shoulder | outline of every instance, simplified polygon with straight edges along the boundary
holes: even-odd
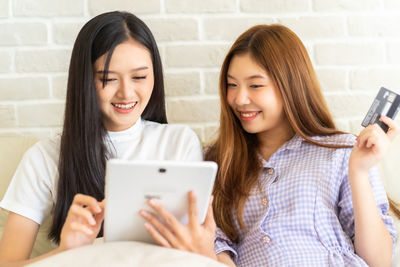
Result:
[[[21,169],[22,168],[30,170],[36,173],[41,173],[41,176],[45,174],[42,172],[48,172],[53,173],[57,171],[58,167],[58,161],[60,153],[60,136],[57,137],[41,140],[36,143],[30,148],[26,151],[19,165]]]
[[[354,135],[345,133],[347,134],[337,134],[329,136],[314,136],[309,138],[311,139],[318,142],[322,144],[331,145],[342,146],[347,147],[351,147],[355,144],[356,138]]]
[[[149,148],[153,148],[157,153],[156,157],[165,160],[202,160],[202,148],[199,139],[194,131],[189,126],[178,124],[163,124],[147,121],[143,121],[142,145],[146,144],[147,149],[149,152]]]
[[[343,166],[347,164],[354,144],[355,144],[356,138],[353,134],[337,134],[330,136],[314,136],[309,138],[313,140],[322,145],[327,145],[328,147],[322,146],[317,145],[305,142],[304,150],[305,149],[315,152],[312,154],[318,154],[318,157],[327,161],[331,162],[331,164],[339,166]],[[335,146],[333,147],[329,147],[330,146]]]
[[[42,140],[39,141],[30,148],[27,152],[33,154],[51,158],[57,158],[59,157],[61,137],[59,135],[54,137]]]

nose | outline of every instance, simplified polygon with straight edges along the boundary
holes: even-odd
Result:
[[[117,96],[122,99],[125,100],[131,100],[131,99],[134,94],[135,88],[134,90],[134,85],[131,81],[131,79],[122,79],[120,85],[118,89]]]
[[[247,89],[244,87],[239,87],[237,91],[236,98],[235,96],[235,101],[236,105],[240,106],[243,105],[250,104],[250,101]]]

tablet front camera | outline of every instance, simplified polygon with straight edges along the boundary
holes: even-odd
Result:
[[[161,173],[165,173],[166,171],[166,169],[164,168],[159,168],[159,172]]]

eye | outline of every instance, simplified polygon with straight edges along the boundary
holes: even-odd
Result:
[[[227,87],[229,88],[230,87],[236,87],[237,85],[233,83],[227,83]]]
[[[265,86],[263,85],[250,85],[250,88],[259,88]]]
[[[99,80],[104,84],[106,84],[110,82],[116,81],[118,79],[112,78],[105,78],[107,79],[100,78]]]
[[[133,79],[136,80],[140,80],[145,79],[148,77],[146,76],[134,76]]]

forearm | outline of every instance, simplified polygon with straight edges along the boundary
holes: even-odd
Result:
[[[381,218],[380,213],[376,204],[368,177],[368,172],[363,173],[349,169],[349,176],[354,212],[355,235],[354,244],[356,253],[370,266],[390,266],[392,254],[392,245],[393,247],[391,236]]]
[[[2,262],[0,263],[0,267],[16,267],[23,266],[39,261],[62,252],[63,251],[59,248],[57,248],[47,253],[37,257],[26,260],[10,262]]]
[[[236,267],[235,263],[234,263],[229,255],[225,252],[222,252],[216,255],[217,257],[218,262],[224,263],[225,264],[229,266]]]

